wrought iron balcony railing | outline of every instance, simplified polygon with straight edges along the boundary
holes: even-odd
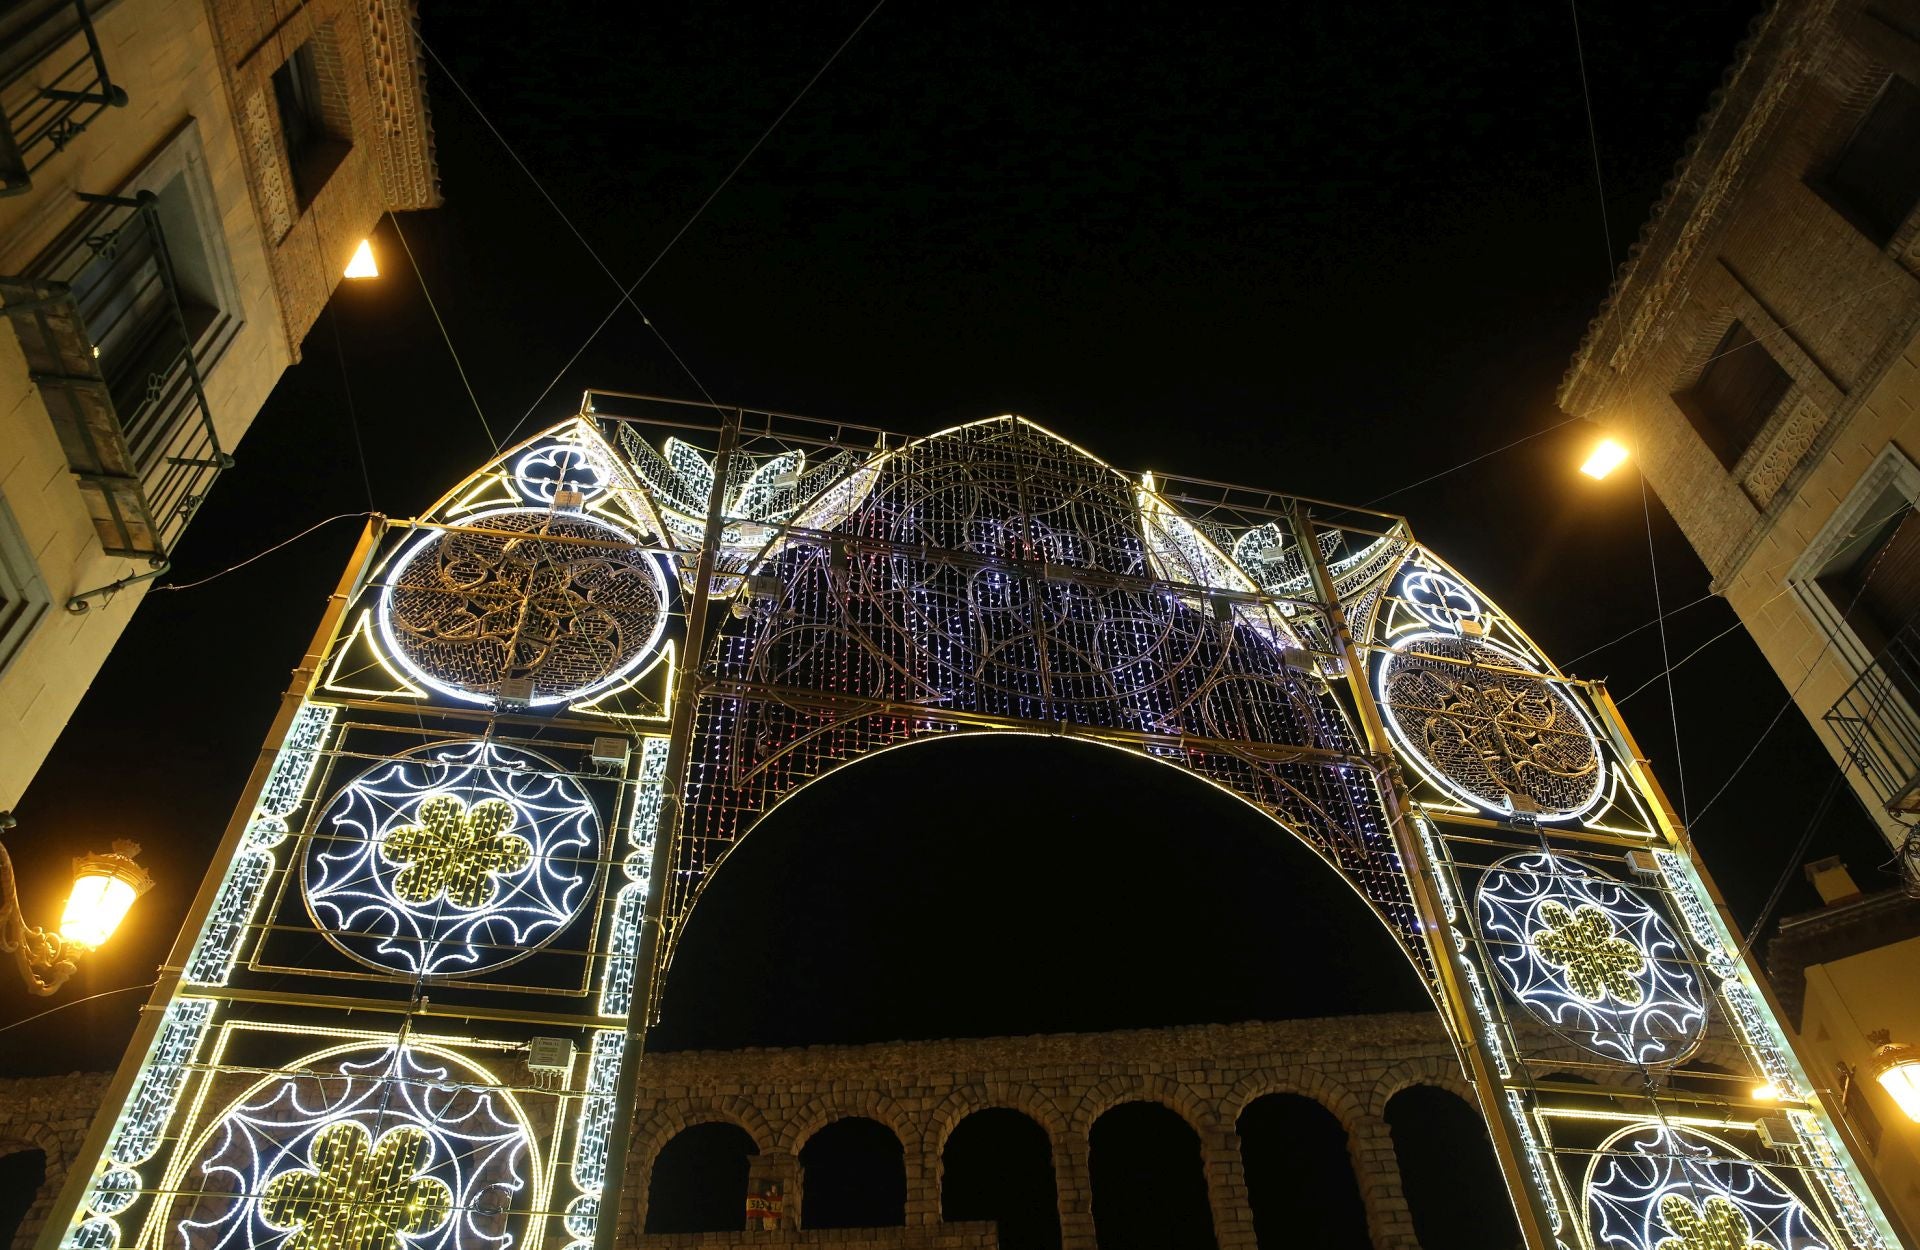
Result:
[[[30,189],[32,174],[51,160],[107,108],[126,106],[127,93],[112,82],[86,0],[32,1],[0,8],[0,163],[0,195],[15,195]],[[83,44],[79,57],[69,62],[49,61],[78,37]]]
[[[1920,691],[1920,620],[1901,628],[1824,716],[1824,721],[1840,740],[1849,764],[1857,768],[1890,814],[1920,813]]]
[[[90,210],[24,275],[0,278],[0,310],[10,319],[68,460],[81,486],[103,548],[110,554],[144,557],[159,568],[221,471],[233,463],[220,444],[205,395],[198,356],[199,335],[177,284],[154,194],[144,191],[137,198],[80,195]]]

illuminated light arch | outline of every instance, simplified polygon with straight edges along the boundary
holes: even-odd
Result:
[[[1107,739],[1207,779],[1267,812],[1347,875],[1424,967],[1424,946],[1358,738],[1312,665],[1291,661],[1276,632],[1189,606],[1196,586],[1170,584],[1149,553],[1138,483],[1067,441],[1021,418],[1003,417],[963,425],[886,451],[837,488],[844,497],[810,519],[837,523],[827,540],[785,545],[766,565],[779,596],[726,623],[705,659],[715,684],[819,690],[841,706],[746,699],[705,701],[697,714],[682,852],[666,907],[669,948],[704,881],[736,842],[787,793],[855,758],[911,741],[1021,720],[1070,727],[1091,740]],[[1050,565],[1085,576],[1072,581],[1039,574]],[[1046,484],[1044,495],[1021,485],[1029,478]]]
[[[263,1078],[228,1104],[181,1157],[175,1198],[165,1214],[166,1244],[186,1250],[277,1250],[289,1237],[286,1227],[269,1222],[260,1200],[277,1177],[313,1168],[315,1139],[336,1125],[353,1124],[376,1141],[399,1127],[414,1130],[425,1138],[415,1174],[444,1184],[451,1197],[451,1217],[431,1230],[400,1238],[395,1250],[505,1250],[537,1242],[542,1221],[512,1214],[531,1210],[547,1186],[537,1141],[524,1110],[493,1073],[470,1059],[426,1040],[403,1045],[369,1039],[331,1047],[300,1058],[287,1072]],[[308,1250],[353,1250],[344,1242],[308,1246]]]
[[[1505,990],[1536,1018],[1582,1049],[1634,1064],[1672,1064],[1692,1054],[1705,1036],[1707,1017],[1705,991],[1686,946],[1667,917],[1631,887],[1565,857],[1542,851],[1504,857],[1486,869],[1475,890],[1475,921],[1488,946],[1489,960]],[[1583,963],[1602,964],[1611,954],[1620,958],[1609,984],[1580,984]],[[1590,948],[1571,961],[1554,946],[1556,936],[1572,931]]]
[[[426,743],[371,767],[342,786],[322,807],[301,861],[303,895],[317,928],[341,951],[369,967],[421,976],[468,976],[506,967],[537,951],[571,924],[593,892],[606,841],[598,809],[581,785],[549,758],[523,748],[469,738]],[[511,808],[512,818],[495,836],[525,842],[526,856],[520,868],[485,875],[490,892],[483,906],[462,906],[441,890],[419,898],[404,888],[406,877],[424,858],[420,849],[401,860],[392,853],[396,833],[423,828],[423,810],[443,800],[469,814],[491,802]],[[436,849],[443,863],[476,856],[479,847],[454,843]]]
[[[1584,1233],[1582,1169],[1613,1125],[1659,1126],[1669,1101],[1610,1088],[1603,1108],[1585,1090],[1535,1083],[1543,1055],[1562,1051],[1491,962],[1473,886],[1505,856],[1538,850],[1605,867],[1681,930],[1713,1024],[1783,1096],[1767,1107],[1798,1135],[1791,1175],[1860,1248],[1886,1250],[1894,1239],[1798,1062],[1602,686],[1568,679],[1491,599],[1414,539],[1404,519],[1219,483],[1125,474],[1032,422],[1001,416],[914,440],[803,418],[729,410],[716,439],[729,465],[679,432],[701,426],[682,408],[660,422],[678,431],[662,455],[638,435],[651,416],[599,415],[590,400],[582,415],[495,456],[414,523],[376,521],[346,580],[300,714],[337,702],[344,725],[321,754],[406,764],[393,743],[509,732],[551,742],[591,796],[618,795],[593,831],[592,923],[577,908],[563,928],[581,942],[548,942],[512,983],[437,965],[435,1013],[499,1003],[572,1040],[585,1088],[532,1078],[520,1095],[574,1144],[565,1193],[546,1175],[526,1235],[588,1248],[625,1166],[614,1109],[636,1078],[627,1048],[694,904],[720,864],[785,799],[855,760],[911,743],[993,731],[1075,737],[1162,762],[1238,797],[1315,850],[1382,919],[1446,1010],[1534,1245],[1597,1250],[1675,1250],[1674,1246],[1596,1245]],[[311,971],[265,953],[276,929],[346,928],[300,912],[291,864],[327,826],[297,797],[241,813],[208,886],[215,907],[182,945],[186,984],[232,985],[217,998],[164,988],[116,1087],[130,1092],[93,1163],[77,1168],[50,1225],[70,1250],[108,1250],[128,1222],[157,1250],[178,1190],[193,1124],[257,1072],[200,1045],[215,1028],[290,1028],[277,977],[332,978],[302,999],[392,1011],[395,985],[423,977],[391,952]],[[411,677],[381,597],[463,536],[481,541],[471,568],[452,560],[453,598],[526,600],[539,577],[497,568],[611,560],[659,609],[628,631],[536,630],[590,655],[560,672],[503,651],[520,627],[451,630],[439,688]],[[433,845],[478,847],[476,862],[411,885],[440,915],[497,911],[543,863],[477,794],[421,812],[433,795],[423,779],[388,806],[408,809],[402,861]],[[1634,964],[1614,946],[1641,915],[1606,917],[1603,900],[1547,915],[1549,970],[1583,961],[1584,1000],[1614,1010]],[[1381,698],[1396,670],[1445,688],[1450,701]],[[1453,758],[1431,744],[1478,733],[1494,752]],[[485,1047],[510,1043],[490,1009],[474,1016]],[[642,942],[641,900],[658,907],[660,944]],[[368,807],[363,851],[376,847],[389,812]],[[481,1242],[379,1250],[507,1250]],[[1751,1163],[1716,1140],[1704,1146],[1728,1166]],[[401,866],[367,863],[369,893]],[[119,1170],[167,1170],[136,1189]],[[1635,1067],[1587,1048],[1587,1066]],[[383,1039],[408,1037],[424,1006]],[[1838,1250],[1822,1240],[1773,1250]],[[601,743],[622,734],[640,756]],[[294,742],[284,719],[272,746]]]
[[[1671,1124],[1647,1123],[1625,1128],[1608,1137],[1594,1154],[1583,1185],[1585,1209],[1595,1250],[1719,1250],[1723,1247],[1758,1245],[1770,1250],[1841,1250],[1848,1244],[1834,1237],[1814,1211],[1762,1164],[1757,1163],[1720,1138],[1697,1128]],[[1724,1205],[1734,1214],[1712,1210]]]

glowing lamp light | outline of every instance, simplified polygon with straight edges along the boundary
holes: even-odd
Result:
[[[1868,1036],[1877,1046],[1874,1064],[1874,1074],[1881,1086],[1909,1119],[1920,1122],[1920,1049],[1910,1044],[1892,1042],[1888,1031],[1882,1030]]]
[[[1594,449],[1579,471],[1596,480],[1603,479],[1628,458],[1628,450],[1613,438],[1604,438]]]
[[[363,239],[353,254],[344,272],[344,277],[348,279],[370,279],[380,277],[369,239]]]
[[[66,942],[89,949],[100,946],[113,934],[135,900],[153,886],[151,878],[134,860],[140,849],[137,843],[116,840],[110,853],[81,856],[74,861],[75,881],[60,923],[60,936]]]
[[[1750,1096],[1753,1101],[1760,1102],[1779,1101],[1781,1094],[1779,1088],[1771,1082],[1766,1082],[1757,1085],[1752,1088]]]

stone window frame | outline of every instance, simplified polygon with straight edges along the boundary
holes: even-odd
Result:
[[[1838,51],[1845,67],[1835,66],[1850,87],[1816,148],[1817,155],[1803,176],[1802,183],[1868,245],[1911,268],[1920,263],[1920,202],[1911,207],[1904,222],[1883,242],[1826,179],[1893,78],[1901,78],[1920,88],[1920,41],[1868,10],[1859,10],[1840,15],[1834,20],[1840,38]]]
[[[350,101],[345,90],[345,63],[335,23],[316,24],[309,36],[298,44],[267,74],[263,96],[274,117],[275,135],[273,142],[294,220],[308,215],[356,145]],[[273,83],[280,74],[293,68],[301,62],[311,77],[312,110],[307,120],[320,131],[303,154],[290,150],[287,120],[282,114],[282,103]]]
[[[1706,445],[1683,398],[1701,379],[1717,347],[1737,320],[1754,336],[1758,349],[1766,352],[1791,380],[1791,385],[1731,468],[1724,467],[1709,447],[1708,455],[1725,474],[1740,486],[1761,513],[1791,495],[1787,488],[1838,408],[1845,394],[1764,305],[1729,262],[1721,258],[1711,279],[1719,302],[1718,310],[1700,325],[1691,348],[1669,386],[1669,400],[1694,435]]]
[[[1889,443],[1864,472],[1832,515],[1811,540],[1787,573],[1787,584],[1823,640],[1828,640],[1847,671],[1857,677],[1874,663],[1873,652],[1845,618],[1845,605],[1835,603],[1820,583],[1838,557],[1870,526],[1884,519],[1874,505],[1890,490],[1920,510],[1920,468],[1895,444]]]
[[[47,617],[52,598],[23,532],[4,495],[0,495],[0,674],[4,673],[23,650],[28,640]]]
[[[116,195],[130,198],[145,190],[160,194],[177,180],[205,261],[216,316],[197,336],[192,348],[203,376],[212,369],[245,325],[244,306],[235,275],[223,219],[208,170],[204,145],[196,119],[190,116],[156,147],[150,156],[115,191]]]

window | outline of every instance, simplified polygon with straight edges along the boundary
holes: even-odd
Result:
[[[1823,181],[1829,198],[1876,244],[1883,246],[1890,242],[1920,200],[1920,88],[1900,75],[1891,75]]]
[[[1725,468],[1731,470],[1769,420],[1792,385],[1792,380],[1744,323],[1735,320],[1713,351],[1695,384],[1674,398],[1694,427]]]
[[[107,240],[71,279],[72,294],[95,345],[98,363],[124,421],[141,408],[153,377],[171,374],[185,350],[199,350],[206,334],[220,317],[219,296],[213,284],[207,242],[198,226],[183,172],[158,188],[153,218],[117,210],[103,215],[99,225],[107,232],[88,237]],[[177,299],[181,318],[174,318],[173,300]]]
[[[49,593],[39,574],[30,550],[4,497],[0,497],[0,672],[4,671],[46,612],[50,601]]]
[[[224,461],[201,382],[239,331],[241,309],[196,122],[189,118],[112,195],[80,194],[72,223],[20,275],[0,277],[0,295],[43,301],[43,306],[9,318],[92,515],[104,549],[111,553],[164,557]]]
[[[1890,639],[1920,614],[1920,515],[1903,495],[1891,487],[1879,494],[1851,538],[1819,572],[1818,586],[1872,655],[1881,655]]]
[[[337,59],[324,34],[303,44],[272,76],[272,84],[297,203],[302,212],[309,206],[349,150],[344,104],[331,96],[323,68]]]

